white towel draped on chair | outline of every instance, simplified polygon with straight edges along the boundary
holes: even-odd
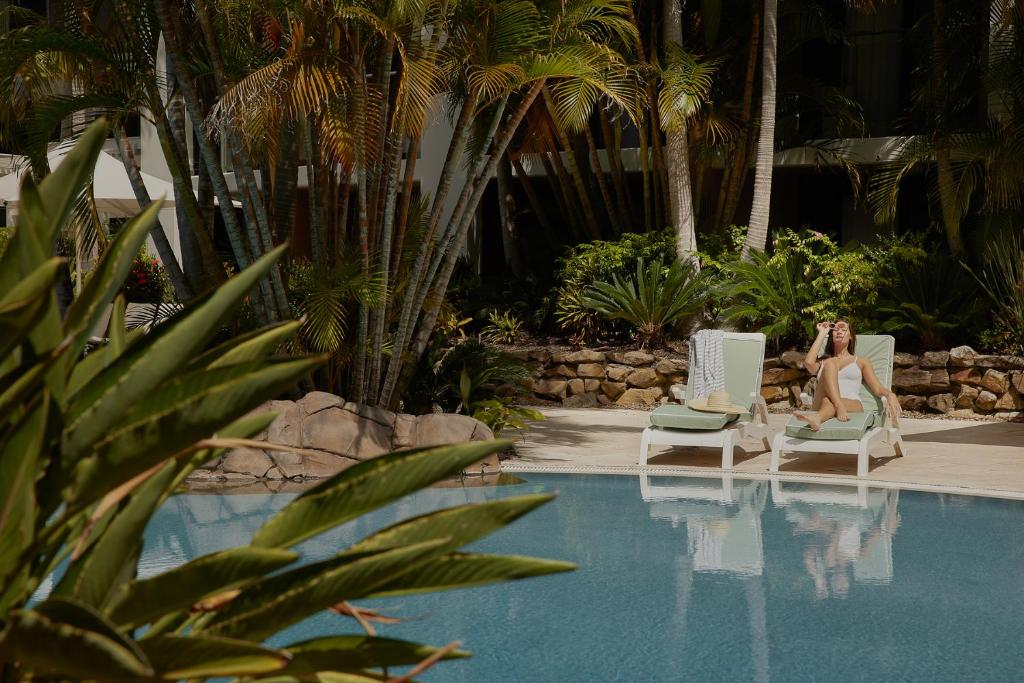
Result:
[[[723,344],[724,334],[723,330],[698,330],[690,342],[693,346],[689,380],[693,385],[693,398],[702,398],[708,396],[711,392],[725,390],[725,374],[723,352]]]

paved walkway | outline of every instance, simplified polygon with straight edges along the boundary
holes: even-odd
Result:
[[[898,459],[883,445],[873,451],[868,481],[873,484],[1024,499],[1024,423],[1015,423],[903,418],[900,422],[908,455]],[[524,440],[516,440],[517,458],[506,462],[506,470],[514,471],[562,469],[574,471],[636,472],[640,434],[648,422],[649,413],[637,410],[544,408],[547,421],[533,423]],[[856,456],[808,453],[784,455],[779,473],[786,478],[856,482]],[[721,452],[709,448],[652,446],[648,469],[693,476],[720,475]],[[768,477],[769,454],[757,440],[743,440],[735,450],[735,476]],[[781,431],[789,415],[771,414],[768,421],[773,428]]]

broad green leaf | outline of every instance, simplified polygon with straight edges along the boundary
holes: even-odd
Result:
[[[51,597],[38,605],[34,609],[43,616],[57,623],[65,624],[101,635],[120,645],[131,652],[141,661],[147,661],[146,656],[136,642],[119,632],[114,624],[110,623],[102,614],[90,606],[76,601]]]
[[[80,136],[71,150],[65,155],[60,165],[41,181],[38,188],[39,196],[49,221],[49,232],[43,235],[44,245],[52,246],[59,230],[63,226],[75,203],[77,197],[93,175],[97,159],[107,138],[108,133],[106,119],[98,118]]]
[[[291,660],[280,673],[284,675],[305,675],[323,671],[348,671],[370,668],[413,665],[435,654],[439,648],[406,641],[378,637],[354,635],[319,637],[282,648],[291,656]],[[445,655],[442,659],[455,659],[469,657],[470,653],[463,650],[453,650]]]
[[[73,397],[95,377],[102,371],[118,359],[125,349],[137,342],[146,332],[145,328],[139,327],[125,333],[122,326],[121,344],[116,343],[113,331],[109,342],[92,351],[82,359],[75,364],[65,390],[67,396]],[[116,309],[111,318],[111,326],[114,325]],[[123,308],[120,316],[123,324]]]
[[[64,576],[53,592],[54,596],[74,598],[84,603],[100,608],[105,605],[117,583],[133,579],[136,558],[141,548],[142,534],[150,518],[162,499],[175,475],[177,463],[169,462],[128,495],[127,500],[122,502],[118,511],[92,546],[75,561],[70,564]]]
[[[436,538],[448,538],[450,543],[445,550],[454,550],[496,531],[554,498],[554,494],[535,494],[455,507],[425,514],[399,523],[371,535],[347,549],[344,554],[357,554],[385,549]]]
[[[129,413],[127,424],[113,426],[91,450],[93,454],[77,463],[75,468],[73,492],[77,503],[89,502],[108,490],[201,439],[211,436],[215,431],[287,389],[322,362],[322,358],[316,357],[272,363],[257,369],[245,363],[243,368],[220,368],[203,372],[205,379],[193,375],[192,381],[180,382],[172,381]],[[71,450],[66,457],[73,458],[76,451]]]
[[[291,546],[445,478],[455,475],[494,452],[507,448],[510,442],[498,440],[419,449],[389,454],[359,464],[344,471],[304,493],[267,521],[254,535],[252,545],[268,547],[286,547]]]
[[[167,680],[191,679],[205,677],[249,676],[278,671],[288,663],[288,656],[283,652],[238,640],[200,636],[164,635],[140,641],[140,645],[150,662],[158,677]]]
[[[359,558],[335,558],[282,573],[251,585],[219,612],[204,630],[206,634],[259,641],[318,612],[343,601],[363,597],[417,564],[433,557],[447,544],[446,538],[407,546]]]
[[[240,586],[253,579],[261,577],[298,559],[298,554],[287,550],[240,547],[200,557],[181,566],[151,578],[133,581],[118,590],[114,603],[109,612],[113,621],[124,627],[133,628],[152,621],[168,613],[187,608],[208,597]]]
[[[45,427],[49,410],[49,402],[44,394],[38,398],[28,412],[11,430],[0,445],[0,539],[0,579],[4,579],[17,569],[18,559],[33,541],[37,510],[34,483],[42,446],[46,435]]]
[[[279,414],[271,410],[265,412],[243,416],[217,432],[214,436],[220,438],[253,438],[268,427]],[[190,460],[190,469],[194,469],[212,460],[229,449],[206,449],[198,451]]]
[[[120,642],[100,633],[50,619],[33,609],[14,613],[0,645],[4,659],[18,661],[25,667],[32,669],[34,674],[66,679],[85,679],[118,681],[152,677],[153,672],[149,664]]]
[[[71,455],[83,453],[115,424],[127,409],[180,370],[210,337],[227,314],[234,310],[280,257],[285,247],[278,247],[229,280],[208,297],[190,308],[172,321],[146,336],[143,341],[130,348],[113,364],[104,370],[79,392],[68,409],[64,448]]]
[[[301,325],[300,321],[288,321],[260,329],[232,339],[203,354],[190,363],[190,367],[216,367],[261,359],[273,353],[282,343],[295,334]]]
[[[126,300],[123,293],[115,297],[111,310],[111,314],[108,324],[108,329],[109,345],[114,358],[123,353],[128,343],[128,336],[126,332],[125,318],[126,312]],[[140,333],[145,333],[145,327],[139,329]]]
[[[366,597],[383,597],[464,588],[569,571],[573,571],[576,567],[572,563],[526,557],[477,554],[453,553],[430,560],[375,590]]]
[[[344,673],[328,671],[322,671],[301,676],[275,676],[257,678],[262,683],[379,683],[390,679],[390,677],[366,671],[357,673]]]
[[[63,330],[64,336],[73,336],[71,351],[63,365],[61,375],[65,380],[70,370],[70,365],[83,349],[88,338],[109,302],[114,298],[131,269],[133,260],[150,233],[163,203],[159,200],[152,203],[125,226],[107,248],[95,269],[71,304],[65,316]]]
[[[64,262],[63,258],[50,258],[37,267],[25,278],[19,282],[0,299],[0,357],[4,357],[27,339],[31,330],[46,311],[49,295],[53,290],[55,281]]]
[[[13,382],[5,387],[0,386],[0,416],[9,416],[15,414],[17,406],[30,397],[37,394],[52,367],[67,350],[67,346],[61,346],[55,349],[18,377],[15,377]]]

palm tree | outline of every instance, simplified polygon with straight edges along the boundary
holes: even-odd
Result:
[[[748,260],[751,250],[764,251],[767,240],[773,168],[777,70],[777,42],[778,0],[764,0],[763,20],[764,24],[762,47],[762,82],[760,131],[757,150],[753,199],[747,236],[742,252],[742,257]]]

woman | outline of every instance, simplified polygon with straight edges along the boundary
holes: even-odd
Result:
[[[856,335],[848,320],[841,319],[834,323],[822,322],[817,324],[818,334],[804,360],[806,369],[818,376],[811,411],[794,413],[798,419],[808,423],[812,431],[818,431],[824,422],[833,417],[840,421],[849,421],[849,413],[864,411],[859,395],[863,383],[876,397],[886,397],[888,408],[896,416],[900,416],[900,406],[895,394],[883,386],[878,380],[869,361],[855,355]],[[825,358],[819,360],[818,355],[822,344],[827,339]]]

